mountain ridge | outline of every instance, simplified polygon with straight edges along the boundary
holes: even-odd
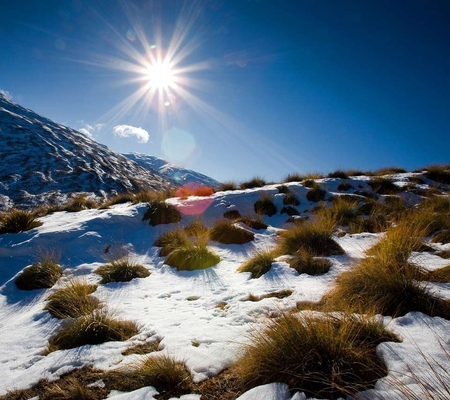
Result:
[[[122,154],[117,153],[89,138],[76,130],[55,122],[15,103],[0,93],[0,158],[2,162],[0,166],[0,210],[6,210],[10,208],[30,208],[45,205],[59,205],[79,194],[104,198],[119,193],[146,190],[163,190],[174,187],[176,182],[168,179],[149,165],[140,164]]]

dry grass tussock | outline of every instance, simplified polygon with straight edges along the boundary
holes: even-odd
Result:
[[[439,183],[446,184],[450,184],[450,164],[445,164],[447,165],[438,165],[430,166],[426,167],[426,171],[424,174],[425,177]]]
[[[85,280],[81,280],[69,279],[65,285],[50,295],[47,299],[48,302],[44,309],[48,310],[51,315],[57,318],[63,319],[66,318],[76,318],[91,313],[100,306],[99,302],[95,297],[89,296],[97,289],[97,285],[87,284]]]
[[[249,242],[254,239],[254,234],[251,232],[237,226],[230,221],[225,220],[223,221],[218,221],[210,230],[210,236],[211,240],[216,241],[220,243],[227,244],[244,244]]]
[[[359,198],[350,198],[342,196],[337,196],[334,200],[331,208],[322,208],[317,211],[317,214],[321,216],[324,219],[328,220],[330,224],[346,226],[348,225],[357,218],[356,208],[359,202]]]
[[[274,203],[273,196],[267,195],[262,195],[260,199],[257,200],[254,204],[254,210],[257,215],[263,215],[272,216],[276,214],[277,213],[277,209]]]
[[[341,170],[337,170],[333,172],[328,174],[327,177],[330,178],[337,178],[344,179],[348,178],[348,175],[346,171]]]
[[[450,301],[437,298],[431,295],[427,289],[427,284],[428,274],[408,261],[412,251],[420,250],[426,229],[410,220],[406,220],[395,227],[390,229],[384,238],[368,251],[369,256],[361,260],[355,267],[339,276],[334,288],[324,297],[329,309],[351,309],[357,312],[365,312],[369,309],[377,313],[394,316],[403,315],[411,311],[419,311],[429,315],[450,318]]]
[[[116,259],[110,259],[108,263],[96,269],[94,272],[102,277],[100,283],[104,284],[112,282],[128,282],[135,278],[144,278],[149,276],[150,272],[144,267],[134,260],[131,255],[125,254],[120,254]]]
[[[334,225],[330,225],[328,221],[323,220],[319,220],[314,222],[306,222],[300,225],[297,225],[288,230],[282,232],[277,249],[277,254],[286,254],[295,255],[296,252],[303,249],[313,256],[321,256],[338,255],[344,253],[343,249],[331,238],[334,231]]]
[[[266,185],[266,181],[263,179],[259,177],[255,177],[247,181],[240,183],[240,189],[248,189],[253,188],[262,187]]]
[[[117,319],[106,309],[97,310],[90,314],[82,316],[76,319],[68,321],[58,332],[49,339],[48,350],[50,352],[62,349],[69,349],[89,344],[93,345],[111,341],[121,341],[126,340],[138,333],[138,327],[133,321],[125,321]]]
[[[177,268],[177,270],[187,270],[189,271],[208,268],[217,264],[220,262],[220,257],[216,254],[208,249],[206,241],[198,241],[194,243],[187,242],[176,248],[168,254],[164,262],[168,265]]]
[[[327,259],[315,257],[309,250],[305,248],[301,248],[296,252],[292,258],[288,260],[290,267],[296,270],[300,274],[304,273],[310,275],[321,275],[327,273],[330,269],[332,265],[331,261]]]
[[[168,355],[152,355],[137,363],[126,366],[110,373],[105,381],[108,386],[117,390],[126,391],[136,390],[142,387],[149,386],[153,386],[160,394],[158,399],[168,399],[172,397],[177,397],[190,392],[192,385],[191,375],[184,363]]]
[[[230,181],[231,182],[225,182],[220,185],[216,190],[216,192],[225,191],[229,191],[236,190],[238,189],[238,185],[234,182]]]
[[[143,220],[149,220],[149,225],[154,226],[161,224],[165,224],[176,223],[181,220],[181,216],[180,212],[176,208],[176,207],[170,204],[165,202],[165,200],[153,199],[148,202],[148,208],[144,215]]]
[[[393,334],[386,330],[382,324],[373,318],[367,317],[358,317],[344,314],[339,318],[326,316],[316,317],[308,313],[296,314],[285,314],[269,323],[265,329],[254,331],[248,345],[244,346],[243,353],[231,370],[239,377],[241,386],[246,390],[258,385],[274,382],[282,382],[287,384],[291,390],[305,391],[308,396],[323,398],[335,398],[354,393],[372,387],[379,378],[386,375],[387,371],[383,363],[376,355],[376,346],[383,341],[399,340]]]
[[[389,195],[397,194],[401,192],[402,188],[393,183],[392,179],[380,177],[376,177],[367,183],[371,186],[373,191],[378,194]]]
[[[2,215],[0,215],[0,234],[13,233],[18,233],[27,231],[42,225],[42,222],[38,221],[35,214],[30,212],[18,210],[13,209]]]
[[[29,389],[13,391],[8,392],[2,399],[9,400],[22,400],[36,398],[38,395],[40,400],[102,400],[108,396],[110,390],[99,385],[92,385],[102,379],[106,375],[103,371],[94,369],[91,367],[83,367],[62,375],[58,380],[53,382],[43,379],[38,382],[33,388]]]
[[[62,275],[62,268],[58,265],[59,261],[59,254],[55,252],[44,252],[38,255],[38,261],[33,264],[29,267],[25,268],[15,281],[17,287],[22,290],[29,290],[45,288],[49,288],[53,286]]]
[[[310,188],[311,189],[307,192],[306,197],[308,201],[317,202],[324,200],[326,193],[326,191],[321,188],[320,185],[313,181],[312,182],[314,183],[310,184],[311,181],[306,181],[302,184],[305,186]]]
[[[84,210],[90,209],[97,208],[99,204],[95,200],[87,198],[87,196],[85,195],[78,195],[74,197],[65,205],[63,205],[60,209],[61,211],[74,212],[78,212]]]
[[[254,279],[260,278],[263,275],[269,271],[276,255],[274,251],[268,250],[258,250],[254,255],[238,268],[238,272],[251,272],[251,278]]]

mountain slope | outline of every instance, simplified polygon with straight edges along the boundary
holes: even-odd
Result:
[[[169,162],[155,156],[148,155],[137,153],[127,153],[123,155],[134,161],[139,165],[145,168],[156,171],[167,180],[178,186],[190,182],[194,182],[215,188],[219,187],[220,183],[214,179],[192,170],[183,168],[170,163]]]
[[[85,192],[100,195],[117,192],[148,189],[161,189],[172,186],[168,181],[155,172],[140,166],[128,158],[114,152],[72,129],[54,122],[14,103],[0,93],[0,160],[0,209],[15,206],[26,207],[39,205],[45,203],[57,203],[66,199],[68,193]]]

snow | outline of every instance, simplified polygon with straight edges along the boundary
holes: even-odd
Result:
[[[278,214],[263,219],[270,225],[266,230],[255,231],[255,241],[242,245],[225,245],[211,241],[210,248],[220,256],[220,263],[205,270],[180,271],[165,265],[153,243],[160,234],[176,228],[176,224],[152,226],[141,219],[146,210],[146,204],[120,204],[104,210],[87,210],[75,213],[59,212],[40,218],[43,225],[25,233],[0,235],[0,368],[2,372],[0,396],[8,390],[30,387],[43,378],[53,380],[72,369],[87,365],[107,370],[135,361],[138,355],[123,356],[121,352],[131,346],[157,338],[161,340],[159,351],[185,361],[195,382],[214,376],[232,364],[253,331],[260,329],[269,318],[294,308],[299,301],[319,301],[325,292],[330,289],[339,273],[351,267],[383,235],[364,233],[334,238],[346,251],[345,255],[329,257],[332,267],[329,273],[319,276],[299,275],[281,258],[274,262],[270,271],[258,279],[250,279],[250,273],[236,273],[237,268],[258,249],[273,248],[279,231],[286,227],[287,216]],[[92,272],[105,262],[105,248],[126,248],[136,260],[152,273],[149,277],[128,282],[100,285],[94,294],[119,318],[136,321],[141,332],[127,341],[84,346],[74,349],[57,351],[43,355],[49,338],[63,324],[43,310],[48,295],[63,285],[65,279],[72,276],[83,277],[89,282],[98,282],[101,278]],[[400,395],[393,387],[393,382],[400,381],[415,388],[407,368],[426,380],[430,361],[450,369],[450,363],[443,350],[450,342],[450,322],[440,318],[432,318],[420,313],[410,313],[397,319],[385,318],[388,327],[404,340],[400,343],[381,343],[376,350],[388,367],[389,375],[377,382],[375,388],[360,395],[368,399],[380,396],[395,398]],[[184,214],[181,224],[185,226],[198,218],[208,226],[220,219],[225,211],[236,208],[243,215],[253,215],[253,203],[264,193],[272,194],[280,211],[283,196],[278,194],[277,184],[261,188],[217,193],[206,198],[170,199]],[[61,253],[61,264],[64,268],[64,277],[52,289],[27,292],[17,290],[14,281],[21,270],[31,264],[35,255],[42,249],[54,249]],[[307,398],[302,393],[290,394],[285,384],[275,383],[251,389],[238,400],[266,399],[281,400],[298,400]],[[154,399],[155,388],[147,387],[130,393],[111,392],[109,399]],[[299,211],[307,216],[316,203],[306,201],[304,186],[292,182],[288,187],[300,197]],[[447,265],[446,261],[434,255],[413,254],[413,261],[430,269]],[[283,299],[267,298],[257,302],[244,301],[250,293],[258,296],[277,291],[290,288],[294,294]],[[445,284],[433,284],[443,297],[450,298],[450,286]],[[329,179],[320,183],[329,190],[336,188],[335,180]],[[203,211],[200,216],[187,212],[200,203]],[[184,395],[179,400],[199,400],[199,395]],[[365,183],[362,176],[348,180],[356,185]]]

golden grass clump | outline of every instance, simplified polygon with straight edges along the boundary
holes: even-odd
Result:
[[[254,203],[254,210],[257,215],[263,215],[272,216],[276,214],[277,210],[273,200],[273,197],[269,195],[264,195]]]
[[[254,279],[260,278],[263,275],[269,271],[276,256],[274,251],[268,250],[258,250],[254,255],[238,268],[238,272],[251,272],[251,278]]]
[[[178,269],[176,270],[187,270],[189,271],[208,268],[217,264],[220,262],[220,257],[208,249],[206,243],[199,240],[197,243],[188,242],[170,252],[167,256],[164,262],[169,265]]]
[[[401,192],[402,188],[394,184],[391,179],[387,178],[380,177],[376,177],[367,183],[371,186],[373,191],[378,194],[389,195],[397,194]]]
[[[181,229],[177,229],[175,230],[169,231],[160,235],[155,241],[153,245],[157,247],[161,247],[159,254],[160,257],[167,256],[171,252],[177,248],[185,245],[189,243],[189,239],[185,231]]]
[[[283,199],[283,204],[286,205],[296,206],[300,205],[300,202],[295,194],[289,191],[290,192],[285,193],[285,195]]]
[[[293,390],[303,391],[309,396],[329,399],[356,393],[362,390],[373,387],[376,381],[387,374],[386,367],[376,354],[376,346],[383,341],[399,340],[386,330],[383,325],[372,318],[347,315],[337,318],[325,316],[315,317],[311,314],[303,313],[298,315],[285,314],[269,323],[264,330],[255,330],[249,344],[244,346],[243,353],[232,368],[241,381],[241,385],[246,389],[273,382],[284,382]]]
[[[190,392],[192,385],[192,379],[189,371],[183,362],[167,355],[154,355],[146,357],[142,362],[129,365],[129,366],[111,372],[109,376],[106,380],[107,385],[115,389],[123,391],[132,391],[147,386],[153,386],[160,393],[158,398],[165,399],[173,397],[177,397]]]
[[[331,261],[327,259],[323,258],[314,257],[308,249],[303,248],[297,251],[292,258],[288,260],[290,267],[296,270],[300,274],[304,273],[310,275],[321,275],[327,273],[330,269],[332,265]]]
[[[318,201],[322,201],[327,193],[326,191],[321,188],[318,184],[314,182],[314,184],[311,188],[311,190],[308,190],[308,193],[306,193],[306,198],[310,201],[317,203]]]
[[[65,325],[54,335],[49,340],[48,349],[50,352],[62,349],[69,349],[85,345],[93,345],[111,341],[121,341],[126,340],[138,333],[138,327],[133,321],[125,321],[114,318],[107,310],[102,309],[70,321]]]
[[[340,170],[339,169],[333,172],[328,174],[327,177],[330,178],[339,178],[344,179],[348,178],[348,175],[346,171]]]
[[[266,229],[269,226],[262,220],[261,216],[259,216],[255,218],[247,216],[243,216],[245,217],[238,218],[234,221],[237,222],[241,222],[249,227],[253,229],[258,230]]]
[[[412,311],[419,311],[429,315],[450,318],[450,301],[432,296],[427,289],[427,283],[422,281],[429,279],[428,274],[408,261],[412,251],[416,251],[421,248],[425,230],[420,224],[415,224],[413,220],[406,220],[395,227],[390,229],[384,238],[368,251],[369,256],[363,259],[352,269],[341,274],[338,278],[334,288],[325,296],[325,300],[330,309],[351,309],[357,312],[364,312],[369,309],[374,312],[385,315],[400,316]]]
[[[219,186],[216,190],[216,192],[224,191],[228,191],[237,190],[238,187],[237,186],[236,182],[231,182],[231,181],[229,182],[225,182],[220,185]]]
[[[51,294],[47,299],[48,302],[44,309],[48,310],[50,314],[54,317],[62,319],[67,318],[76,318],[91,313],[96,309],[99,308],[99,300],[89,295],[97,289],[97,285],[87,284],[86,281],[70,279],[65,285],[65,286]]]
[[[353,199],[342,196],[337,196],[334,200],[331,208],[323,208],[319,209],[317,213],[323,218],[329,221],[330,224],[338,225],[348,225],[357,218],[356,209],[359,202],[358,198]]]
[[[62,211],[73,212],[77,212],[88,209],[96,208],[98,205],[96,201],[87,198],[86,195],[79,195],[74,197],[67,203],[67,204],[62,207]]]
[[[27,231],[42,225],[42,222],[36,220],[36,215],[32,213],[27,211],[15,210],[9,210],[8,212],[0,216],[0,234],[13,233],[18,233]]]
[[[426,172],[423,175],[427,178],[439,183],[446,184],[450,184],[450,165],[433,165],[435,166],[430,166],[426,168]]]
[[[300,225],[296,225],[290,229],[281,233],[281,235],[277,250],[278,254],[286,254],[295,255],[296,252],[303,249],[313,256],[326,256],[343,254],[344,252],[338,243],[333,240],[332,235],[334,231],[334,226],[329,224],[328,221],[320,220],[316,222],[305,222]]]
[[[235,225],[230,221],[218,221],[210,230],[210,239],[214,241],[225,244],[244,244],[249,242],[254,239],[254,234],[251,232]]]
[[[22,273],[18,277],[15,282],[17,287],[22,290],[29,290],[45,288],[49,288],[53,286],[62,275],[62,269],[58,264],[59,260],[59,256],[51,252],[44,253],[39,256],[39,261],[24,269]]]
[[[176,223],[181,220],[181,215],[179,211],[171,204],[167,203],[163,200],[153,199],[148,202],[148,208],[144,215],[143,220],[149,220],[149,225],[154,226],[161,224],[165,224]]]
[[[94,272],[102,277],[100,283],[104,284],[112,282],[128,282],[135,278],[144,278],[149,276],[150,272],[144,267],[135,261],[129,255],[125,255],[115,259],[110,260],[107,264],[103,265],[95,270]]]
[[[253,188],[262,187],[266,185],[266,181],[263,179],[259,177],[254,177],[248,181],[242,182],[240,185],[240,189],[248,189]]]

